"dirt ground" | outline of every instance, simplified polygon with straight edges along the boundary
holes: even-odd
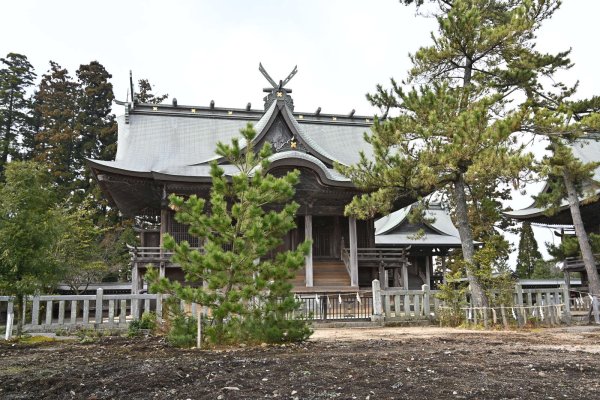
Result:
[[[260,398],[307,399],[600,399],[600,328],[587,326],[520,332],[487,332],[434,328],[318,329],[309,342],[297,345],[252,347],[209,351],[172,349],[159,338],[128,339],[115,337],[103,338],[94,343],[83,344],[76,341],[51,342],[38,345],[0,344],[0,399],[256,399]]]

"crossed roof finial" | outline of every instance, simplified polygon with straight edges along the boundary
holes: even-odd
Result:
[[[269,92],[275,89],[279,90],[283,90],[286,84],[294,77],[297,72],[297,64],[293,69],[289,75],[284,80],[280,80],[278,84],[274,81],[262,65],[262,63],[259,63],[259,70],[262,74],[272,86],[272,88],[264,89],[265,92]],[[286,89],[286,92],[291,92],[291,89]]]

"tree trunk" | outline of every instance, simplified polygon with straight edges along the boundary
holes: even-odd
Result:
[[[462,173],[459,173],[458,179],[454,183],[454,195],[456,203],[456,213],[458,229],[461,241],[461,245],[463,254],[463,258],[466,264],[466,271],[472,297],[474,307],[488,307],[488,299],[478,279],[474,274],[474,269],[478,267],[474,264],[474,255],[475,251],[472,231],[468,219],[467,203],[466,198],[464,180]]]
[[[574,228],[580,246],[582,257],[588,277],[589,283],[589,292],[593,295],[597,296],[600,295],[600,281],[594,257],[588,238],[587,234],[584,228],[579,206],[579,201],[574,183],[568,170],[565,169],[563,173],[563,178],[566,190],[567,190],[567,196]]]
[[[466,198],[465,187],[463,172],[459,172],[453,188],[456,205],[456,212],[458,228],[463,254],[463,258],[466,264],[466,272],[469,283],[469,288],[471,293],[473,306],[478,307],[487,307],[489,303],[486,295],[474,271],[477,267],[474,262],[474,257],[475,251],[472,230],[468,218],[468,207]],[[463,92],[460,104],[460,110],[465,110],[469,102],[469,88],[472,78],[473,63],[471,55],[465,53],[465,60],[463,80]]]

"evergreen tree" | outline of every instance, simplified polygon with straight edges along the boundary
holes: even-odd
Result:
[[[134,100],[141,103],[152,104],[159,104],[168,98],[168,94],[160,95],[156,95],[152,93],[152,86],[149,81],[150,80],[144,79],[140,79],[138,82],[139,92],[135,93]]]
[[[7,164],[5,171],[5,183],[0,186],[0,294],[14,296],[16,300],[18,324],[17,333],[20,334],[22,323],[20,308],[24,296],[42,292],[51,287],[60,279],[62,271],[54,261],[52,250],[60,220],[55,208],[56,198],[47,169],[42,164],[15,161]]]
[[[80,148],[82,157],[106,160],[113,160],[116,154],[117,130],[114,114],[111,113],[112,103],[114,99],[113,86],[109,81],[113,76],[97,61],[92,61],[91,63],[80,66],[76,73],[80,87],[78,105],[77,128],[81,136]]]
[[[523,222],[521,229],[521,232],[518,251],[516,273],[519,278],[532,278],[537,265],[544,262],[538,249],[538,245],[533,233],[530,222]]]
[[[79,85],[68,75],[68,71],[55,62],[51,61],[48,73],[44,74],[35,97],[35,110],[39,118],[39,130],[36,135],[36,160],[47,163],[57,184],[60,188],[61,196],[65,197],[82,186],[83,179],[82,175],[83,165],[82,160],[76,152],[79,147],[80,133],[77,129],[77,120],[79,108],[77,102],[79,89]]]
[[[28,125],[31,123],[29,114],[31,110],[31,100],[27,93],[28,88],[32,86],[36,75],[32,66],[24,55],[14,53],[10,53],[4,58],[0,58],[0,99],[0,176],[2,176],[5,166],[8,161],[10,156],[14,157],[19,155],[19,147],[18,140],[23,131],[28,129]]]
[[[548,93],[539,104],[545,104],[536,111],[532,127],[536,132],[547,135],[549,142],[550,155],[544,157],[540,164],[540,175],[548,180],[549,190],[538,196],[536,202],[538,206],[549,207],[548,214],[556,212],[565,198],[568,202],[581,256],[588,276],[590,293],[600,296],[600,280],[589,236],[585,229],[580,209],[580,198],[596,198],[595,193],[600,183],[593,179],[594,171],[600,166],[600,162],[585,162],[574,156],[571,147],[582,145],[582,140],[600,140],[599,135],[586,133],[591,131],[600,132],[600,113],[589,105],[600,104],[600,98],[575,102],[565,101],[565,97],[573,94],[574,90],[566,90],[563,94],[554,97]]]
[[[368,140],[374,146],[375,164],[363,159],[357,167],[341,169],[362,186],[381,188],[372,195],[357,199],[347,211],[357,213],[375,210],[399,197],[420,195],[436,189],[446,190],[450,197],[462,243],[462,252],[473,298],[475,305],[484,305],[488,302],[478,275],[489,275],[477,262],[474,245],[474,227],[469,215],[482,204],[482,191],[497,187],[503,182],[514,182],[531,159],[512,145],[512,134],[520,129],[526,110],[511,108],[508,100],[517,90],[526,93],[539,90],[541,77],[551,75],[556,69],[569,64],[566,52],[552,56],[537,52],[534,47],[535,32],[543,21],[551,16],[559,5],[558,1],[537,0],[524,2],[513,0],[431,0],[432,6],[426,9],[435,15],[439,28],[431,46],[423,47],[411,56],[413,63],[407,83],[420,85],[419,89],[405,90],[393,80],[391,92],[378,86],[377,93],[368,97],[373,104],[382,108],[385,116],[390,109],[397,109],[400,115],[385,121],[377,121]],[[404,0],[405,4],[424,5],[425,0]]]
[[[182,286],[178,283],[159,279],[156,269],[148,273],[153,289],[174,294],[179,298],[208,307],[212,310],[213,323],[206,331],[215,343],[244,341],[253,342],[267,341],[274,342],[304,340],[310,332],[305,321],[288,318],[297,307],[290,281],[304,262],[310,243],[304,242],[296,250],[279,253],[273,258],[267,258],[268,254],[282,244],[284,235],[295,226],[294,218],[299,204],[289,202],[294,194],[294,186],[299,180],[299,171],[293,171],[279,178],[267,173],[271,146],[265,145],[256,155],[251,145],[256,133],[249,124],[240,134],[249,145],[246,151],[242,149],[237,138],[229,145],[219,144],[217,152],[240,171],[230,180],[216,162],[211,163],[212,188],[209,201],[192,196],[188,200],[175,196],[170,197],[171,207],[177,210],[176,221],[189,225],[190,234],[199,237],[203,245],[203,252],[191,250],[187,241],[177,245],[170,235],[165,235],[165,248],[175,251],[172,261],[182,266],[187,281],[195,286]],[[278,211],[273,210],[273,205],[279,205]]]
[[[76,121],[76,129],[79,134],[75,157],[81,165],[85,165],[85,158],[89,158],[105,160],[113,160],[116,154],[117,138],[117,126],[114,114],[111,111],[112,103],[114,99],[113,87],[109,80],[112,76],[97,60],[90,63],[80,66],[76,73],[78,78],[79,89],[78,94],[78,109]],[[114,225],[118,219],[117,210],[111,210],[96,181],[92,178],[88,168],[83,168],[79,197],[75,202],[80,204],[87,197],[86,204],[96,209],[94,219],[98,222],[103,224]]]

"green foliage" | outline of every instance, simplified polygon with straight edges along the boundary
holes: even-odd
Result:
[[[82,159],[76,156],[77,144],[79,135],[76,128],[78,87],[77,83],[68,75],[68,71],[51,60],[49,73],[43,75],[35,97],[35,108],[39,121],[39,127],[36,136],[36,160],[47,163],[63,197],[80,186],[81,182],[80,172],[83,168]]]
[[[534,272],[536,265],[543,261],[541,254],[538,249],[538,245],[533,233],[530,222],[523,222],[521,229],[521,232],[518,251],[516,273],[519,278],[531,278]]]
[[[25,131],[30,130],[31,120],[29,113],[31,109],[31,100],[26,91],[32,86],[36,75],[26,56],[15,53],[10,53],[4,58],[0,58],[0,103],[0,176],[1,176],[9,157],[20,158],[20,149],[19,138]]]
[[[564,275],[561,269],[557,266],[555,262],[551,261],[542,261],[536,263],[534,270],[531,276],[532,279],[561,279]]]
[[[112,159],[116,152],[117,128],[114,116],[111,112],[112,102],[114,98],[112,85],[108,80],[112,77],[98,61],[80,66],[76,72],[77,80],[68,75],[68,71],[56,63],[50,62],[50,72],[44,74],[35,97],[35,107],[38,129],[35,139],[35,158],[48,163],[62,196],[77,205],[84,203],[97,209],[96,221],[107,212],[106,204],[85,166],[85,158]]]
[[[449,1],[403,0],[404,5],[428,6],[426,13],[435,16],[439,28],[432,35],[432,44],[419,49],[411,58],[413,64],[406,81],[399,84],[393,79],[389,90],[379,85],[375,94],[368,95],[368,99],[382,110],[385,117],[392,108],[398,116],[376,121],[366,140],[373,145],[374,161],[363,157],[355,167],[337,167],[360,187],[377,190],[372,194],[356,198],[346,209],[347,213],[363,217],[390,210],[393,201],[422,196],[435,190],[443,191],[448,194],[462,242],[462,252],[473,296],[478,306],[488,303],[476,272],[481,268],[485,274],[490,263],[494,269],[504,269],[509,246],[496,232],[507,225],[501,214],[501,199],[508,196],[508,184],[519,186],[524,171],[530,167],[533,157],[516,144],[515,134],[522,130],[523,123],[530,112],[530,103],[513,103],[517,92],[527,95],[543,90],[542,80],[559,69],[570,65],[567,52],[551,55],[538,52],[535,48],[535,33],[543,21],[551,17],[560,4],[557,0],[534,0],[525,2],[514,0],[455,0]],[[474,239],[486,243],[485,255],[475,255]],[[497,245],[494,256],[490,255],[491,244]],[[488,259],[487,265],[479,265],[478,259]]]
[[[175,347],[180,347],[187,348],[195,346],[197,341],[197,318],[186,316],[181,314],[176,316],[175,316],[171,322],[171,328],[167,335],[167,340],[169,344]]]
[[[189,226],[189,233],[200,238],[203,248],[202,252],[191,249],[187,241],[177,244],[171,236],[164,235],[165,248],[174,251],[173,262],[181,265],[187,282],[195,286],[185,286],[159,278],[156,270],[151,270],[147,275],[154,291],[173,294],[178,298],[208,307],[212,314],[212,321],[206,329],[206,336],[215,343],[256,341],[255,335],[260,334],[254,327],[266,320],[272,329],[267,336],[271,341],[285,341],[286,337],[303,339],[307,334],[291,332],[292,328],[304,331],[304,321],[292,324],[286,320],[298,306],[292,295],[290,281],[295,275],[295,271],[303,265],[310,243],[304,242],[296,250],[278,253],[274,258],[267,258],[270,252],[282,244],[282,237],[295,226],[295,214],[299,205],[290,201],[294,194],[294,186],[299,180],[299,171],[292,171],[281,177],[276,177],[268,173],[271,148],[267,145],[255,154],[252,143],[256,133],[249,124],[240,134],[248,147],[242,149],[239,139],[233,138],[231,145],[219,143],[217,152],[240,171],[229,179],[215,161],[211,165],[212,188],[209,201],[192,195],[186,200],[174,195],[170,196],[171,207],[177,211],[176,220]]]
[[[55,262],[62,270],[61,281],[67,283],[76,294],[85,291],[91,282],[100,282],[108,274],[110,270],[107,264],[101,259],[99,243],[103,232],[93,222],[91,213],[84,209],[66,210],[57,210],[61,222],[58,226],[52,251]]]
[[[75,334],[79,340],[81,344],[86,344],[93,343],[103,336],[103,332],[99,330],[91,328],[81,328],[76,331]]]
[[[564,235],[559,245],[555,245],[550,243],[546,243],[549,253],[555,261],[562,261],[568,257],[581,257],[581,251],[577,237],[569,235]],[[600,254],[600,234],[589,233],[588,237],[590,245],[594,254]]]
[[[143,330],[150,331],[154,331],[157,326],[157,317],[155,313],[149,312],[144,312],[140,319],[136,319],[130,322],[128,329],[128,336],[131,337],[139,336]]]
[[[465,313],[463,309],[468,306],[467,299],[468,283],[460,279],[463,277],[462,272],[458,271],[446,275],[446,283],[440,285],[436,297],[443,302],[443,306],[439,311],[438,317],[441,324],[445,326],[451,326],[455,327],[461,325],[465,320]]]
[[[6,182],[0,186],[0,294],[18,296],[30,295],[52,286],[60,277],[60,271],[52,255],[52,251],[60,221],[60,217],[55,208],[56,197],[46,170],[42,165],[30,162],[12,162],[7,165],[5,172]]]
[[[549,155],[544,157],[538,166],[538,171],[542,177],[547,179],[548,188],[536,197],[536,205],[547,208],[546,214],[552,215],[559,211],[564,199],[568,197],[565,179],[566,174],[575,187],[577,196],[581,198],[587,197],[590,201],[596,199],[595,192],[600,186],[600,182],[597,182],[593,179],[594,171],[600,167],[600,162],[589,162],[585,163],[575,157],[568,143],[576,146],[581,145],[567,139],[551,138],[551,145],[547,148],[553,152]],[[576,128],[573,123],[572,129],[586,129],[581,126]],[[560,130],[557,125],[556,130]]]
[[[100,249],[100,253],[102,260],[108,267],[108,274],[104,277],[104,281],[112,281],[129,280],[128,274],[130,270],[130,256],[125,245],[139,245],[139,239],[133,228],[134,220],[121,220],[103,229],[103,234],[99,245]]]
[[[536,131],[546,135],[549,145],[550,154],[544,157],[538,166],[539,174],[548,181],[546,190],[536,198],[536,206],[547,208],[547,214],[551,215],[559,211],[565,199],[569,206],[572,221],[581,255],[589,281],[589,289],[591,293],[600,294],[600,276],[597,270],[592,247],[581,213],[580,204],[599,201],[596,192],[600,187],[600,182],[594,179],[594,173],[600,166],[597,160],[580,159],[574,155],[573,149],[579,146],[584,146],[591,141],[600,140],[600,135],[587,132],[600,132],[600,114],[597,107],[600,102],[600,98],[596,97],[588,100],[573,102],[567,98],[576,92],[576,86],[572,88],[565,88],[557,95],[548,94],[534,97],[532,101],[537,105],[532,121],[532,125]]]
[[[162,103],[166,99],[168,98],[168,94],[160,95],[156,95],[152,93],[152,86],[149,81],[150,80],[144,79],[139,79],[138,84],[139,92],[135,93],[135,100],[141,103],[158,104]]]

